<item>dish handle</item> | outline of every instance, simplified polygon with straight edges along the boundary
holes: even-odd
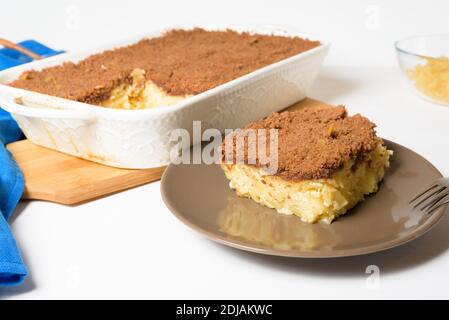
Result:
[[[80,120],[93,121],[96,119],[96,115],[92,112],[87,110],[67,109],[50,108],[39,105],[39,107],[32,107],[21,103],[22,99],[23,98],[19,97],[8,99],[4,97],[0,97],[0,107],[12,114],[27,117],[33,118],[50,119],[73,120]]]

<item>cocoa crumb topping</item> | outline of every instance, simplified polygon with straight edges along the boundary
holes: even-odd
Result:
[[[274,128],[278,129],[278,170],[276,175],[288,180],[310,180],[328,178],[350,160],[363,161],[364,157],[375,149],[378,144],[384,142],[375,134],[375,124],[359,114],[348,117],[344,106],[319,109],[306,109],[290,112],[275,113],[259,121],[251,123],[244,128],[240,133],[232,133],[233,148],[233,154],[226,157],[226,149],[222,147],[222,159],[235,159],[235,148],[238,135],[248,135],[247,130],[269,129]],[[248,149],[252,148],[245,139],[244,162],[248,164]],[[254,166],[263,167],[257,160]]]
[[[294,37],[287,37],[234,32],[230,30],[224,31],[208,31],[197,28],[192,30],[172,30],[160,37],[142,40],[135,44],[93,55],[77,63],[68,62],[61,65],[47,68],[40,71],[31,70],[24,73],[10,85],[15,87],[88,103],[97,103],[107,99],[112,90],[119,85],[131,82],[131,72],[136,68],[145,70],[145,76],[171,95],[195,95],[239,77],[260,68],[318,46],[320,42]]]

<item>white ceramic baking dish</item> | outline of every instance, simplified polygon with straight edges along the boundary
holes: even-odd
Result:
[[[237,128],[266,116],[305,98],[319,71],[322,62],[329,49],[329,44],[324,42],[318,47],[260,69],[229,82],[187,99],[175,105],[144,110],[125,110],[105,108],[10,87],[6,85],[17,78],[23,71],[31,69],[37,70],[69,61],[78,61],[94,53],[134,43],[145,37],[141,36],[81,53],[68,53],[13,68],[0,72],[0,106],[12,114],[28,139],[33,143],[79,157],[115,167],[130,168],[149,168],[167,165],[170,160],[170,152],[177,143],[169,139],[172,130],[182,128],[192,131],[192,120],[202,120],[202,130],[209,128],[216,128],[222,131],[226,128]],[[270,34],[297,35],[278,28],[270,30],[265,27],[263,29],[251,28],[235,28],[236,30]],[[152,37],[161,35],[165,30],[146,35]]]

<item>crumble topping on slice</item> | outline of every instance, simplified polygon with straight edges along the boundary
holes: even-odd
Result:
[[[227,148],[234,154],[226,154],[226,148],[222,147],[222,162],[226,159],[235,159],[236,142],[238,135],[245,135],[246,130],[278,128],[278,170],[276,175],[288,180],[311,180],[328,178],[350,160],[356,160],[355,164],[363,160],[365,156],[374,150],[379,143],[383,143],[381,139],[376,136],[374,124],[359,114],[348,116],[344,106],[319,109],[306,109],[290,112],[275,113],[259,121],[251,123],[244,128],[240,133],[234,133],[232,138],[233,148]],[[244,161],[248,164],[248,150],[252,147],[245,143]],[[256,158],[255,166],[262,167]]]

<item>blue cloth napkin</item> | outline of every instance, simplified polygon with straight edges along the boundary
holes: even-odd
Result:
[[[21,258],[13,236],[6,221],[10,216],[13,210],[16,206],[22,194],[24,187],[24,181],[22,173],[8,151],[5,149],[5,144],[21,138],[22,134],[17,125],[7,112],[0,109],[0,204],[0,285],[13,285],[21,283],[27,275],[27,270]]]
[[[6,144],[22,139],[23,135],[20,129],[9,113],[0,108],[0,286],[10,286],[22,283],[26,277],[28,273],[8,224],[7,221],[20,199],[24,189],[24,181],[23,176],[19,168],[9,152],[6,148]],[[25,63],[30,62],[30,58],[14,50],[5,48],[0,50],[0,70]],[[22,46],[44,57],[55,55],[63,51],[55,51],[33,40],[28,40],[18,43]]]

